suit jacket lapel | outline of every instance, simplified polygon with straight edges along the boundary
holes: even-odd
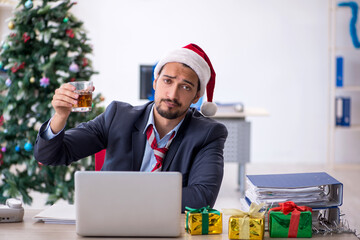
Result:
[[[191,117],[191,111],[188,111],[183,122],[180,127],[176,136],[172,142],[166,155],[163,164],[162,171],[168,171],[168,170],[175,155],[178,150],[181,143],[184,137],[184,133],[186,128],[190,121]]]
[[[146,141],[146,136],[143,132],[145,127],[153,104],[149,104],[146,108],[145,112],[135,123],[135,130],[132,134],[132,145],[133,163],[132,170],[135,171],[139,171],[141,167]]]

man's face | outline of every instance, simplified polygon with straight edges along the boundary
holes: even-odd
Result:
[[[153,84],[153,88],[155,89],[155,107],[159,115],[167,119],[176,119],[184,116],[192,103],[196,103],[200,96],[199,92],[197,91],[199,82],[197,74],[189,67],[185,66],[181,63],[172,62],[166,64],[163,68],[159,76],[155,80]]]

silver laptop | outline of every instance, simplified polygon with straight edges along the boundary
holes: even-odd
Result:
[[[135,236],[158,237],[176,237],[180,235],[181,231],[181,209],[182,177],[181,173],[175,172],[160,172],[156,173],[142,172],[136,172],[80,171],[75,173],[75,198],[76,220],[76,233],[82,236]]]

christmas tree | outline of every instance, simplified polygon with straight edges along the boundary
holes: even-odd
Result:
[[[1,147],[0,166],[0,202],[10,197],[22,198],[24,203],[31,204],[32,199],[29,193],[35,191],[48,194],[47,204],[51,204],[60,199],[64,199],[72,203],[74,191],[74,173],[78,170],[94,170],[94,157],[83,159],[69,166],[55,167],[39,165],[33,156],[33,147],[41,123],[51,118],[54,113],[51,104],[54,91],[64,83],[74,81],[88,81],[94,73],[91,61],[87,55],[92,53],[82,22],[75,18],[69,11],[76,2],[53,0],[45,0],[41,1],[21,0],[15,10],[14,17],[7,23],[11,32],[1,44],[0,61],[0,68],[3,74],[0,75],[0,143]],[[105,110],[98,104],[104,100],[100,94],[93,96],[92,112],[87,113],[71,113],[66,128],[71,128],[82,122],[92,119]]]

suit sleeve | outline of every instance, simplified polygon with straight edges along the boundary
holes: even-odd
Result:
[[[188,181],[188,185],[183,188],[182,205],[182,211],[184,212],[186,206],[193,208],[200,208],[208,205],[212,208],[215,203],[221,184],[223,176],[223,169],[224,165],[223,154],[224,144],[227,137],[227,130],[225,126],[221,124],[216,124],[213,128],[209,130],[202,147],[195,157],[189,173]]]
[[[34,148],[34,155],[36,160],[41,163],[47,165],[68,165],[73,162],[93,154],[105,148],[106,148],[108,131],[116,111],[115,104],[110,104],[106,111],[94,119],[86,123],[82,123],[75,128],[70,129],[66,131],[62,131],[59,135],[49,140],[47,140],[38,133]],[[48,122],[44,123],[39,132],[43,131]]]

